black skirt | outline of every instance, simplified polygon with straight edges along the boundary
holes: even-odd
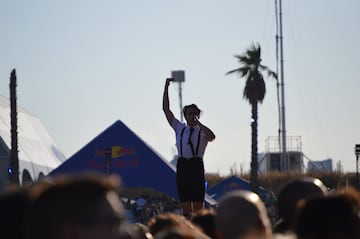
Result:
[[[179,157],[177,163],[177,168],[176,181],[178,194],[180,202],[185,202],[189,201],[194,202],[203,202],[205,194],[205,181],[204,166],[202,158],[196,157],[191,158],[187,158]]]

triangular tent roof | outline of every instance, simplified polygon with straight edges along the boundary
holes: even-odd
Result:
[[[85,171],[96,171],[102,173],[106,173],[105,160],[105,149],[111,149],[111,173],[120,175],[122,179],[124,188],[153,188],[174,198],[178,199],[176,188],[176,174],[174,166],[165,160],[132,131],[122,122],[118,120],[113,124],[101,133],[76,153],[57,168],[49,174],[52,175],[63,173],[71,173]]]
[[[22,107],[17,106],[18,132],[18,138],[19,174],[21,184],[25,180],[36,181],[39,177],[47,174],[63,162],[66,158],[56,145],[46,128],[40,120]],[[7,181],[8,167],[10,158],[11,142],[10,100],[0,95],[0,160],[0,181]]]
[[[241,179],[235,176],[232,176],[225,179],[207,190],[207,194],[217,201],[225,194],[234,190],[244,190],[251,191],[250,183],[247,181],[243,179]],[[263,200],[266,200],[268,196],[268,192],[263,188],[259,186],[259,193],[258,193]]]

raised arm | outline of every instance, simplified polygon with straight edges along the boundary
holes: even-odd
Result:
[[[169,124],[170,124],[171,127],[174,119],[174,115],[170,109],[169,103],[168,88],[170,84],[171,80],[172,81],[174,80],[171,78],[167,78],[165,84],[163,95],[163,101],[162,105],[164,113]]]

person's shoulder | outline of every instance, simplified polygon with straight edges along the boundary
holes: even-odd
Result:
[[[176,131],[180,130],[186,126],[185,123],[180,122],[177,118],[174,117],[172,125],[175,131]]]

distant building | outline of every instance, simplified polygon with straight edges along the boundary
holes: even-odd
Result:
[[[333,172],[332,159],[324,159],[326,160],[316,161],[309,161],[307,164],[307,172]]]
[[[259,173],[281,172],[291,172],[289,171],[303,172],[303,156],[302,152],[294,151],[290,152],[287,152],[287,157],[282,163],[281,157],[281,153],[279,152],[271,152],[263,154],[261,154],[261,158],[259,160]]]
[[[66,158],[56,145],[45,127],[41,121],[21,107],[17,107],[18,127],[18,146],[19,168],[19,180],[21,184],[31,183],[39,179],[39,177],[46,175],[52,170],[63,162]],[[11,146],[10,103],[8,99],[0,95],[0,177],[0,184],[3,188],[9,181],[9,171]]]
[[[289,136],[286,143],[287,147],[286,156],[284,157],[281,152],[280,147],[279,137],[273,136],[268,137],[265,143],[266,147],[265,153],[259,153],[258,156],[259,169],[258,171],[261,175],[262,173],[279,172],[333,172],[332,159],[327,159],[319,161],[313,161],[302,152],[301,147],[301,136]],[[338,171],[341,171],[341,161],[338,167]],[[305,158],[307,162],[307,167],[305,167],[304,160]]]
[[[291,136],[287,138],[287,150],[285,155],[282,155],[279,145],[279,137],[269,137],[266,141],[266,152],[258,155],[259,167],[259,173],[282,172],[303,172],[303,154],[301,150],[301,140],[300,136]]]

